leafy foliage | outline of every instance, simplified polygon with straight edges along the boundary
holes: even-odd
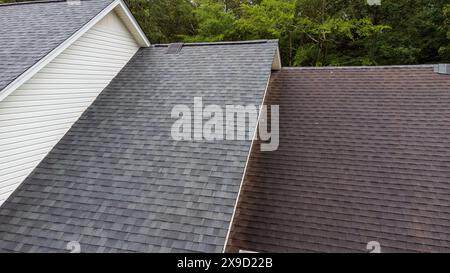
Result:
[[[235,25],[236,29],[243,38],[248,39],[258,39],[262,37],[279,39],[293,31],[295,15],[295,0],[289,0],[281,1],[277,0],[264,0],[258,5],[246,4],[242,5],[241,17],[237,20]]]
[[[126,0],[127,4],[146,34],[149,39],[153,43],[168,43],[173,41],[180,40],[182,36],[195,34],[197,27],[197,21],[194,14],[194,5],[188,1],[184,0]]]
[[[447,41],[450,41],[450,4],[448,4],[443,8],[444,22],[443,31],[447,32],[446,33]],[[443,45],[439,48],[439,52],[440,56],[443,60],[450,61],[450,42],[447,42],[449,43]]]
[[[298,29],[304,41],[298,48],[294,61],[294,65],[308,65],[319,66],[331,64],[334,65],[342,65],[363,64],[368,65],[376,63],[370,53],[363,56],[352,56],[352,52],[359,51],[365,46],[359,42],[365,39],[381,33],[390,27],[382,25],[373,25],[372,21],[368,18],[356,19],[348,19],[337,17],[324,16],[322,20],[317,21],[306,18],[300,18],[297,23]]]
[[[196,8],[194,13],[198,21],[198,27],[196,30],[196,34],[190,37],[187,35],[184,36],[184,40],[190,42],[200,41],[207,42],[212,42],[216,41],[229,40],[234,37],[234,31],[235,15],[232,9],[227,8],[226,2],[222,2],[205,0],[199,0],[195,2]]]
[[[382,6],[368,6],[366,0],[264,0],[258,1],[220,0],[193,0],[195,7],[194,13],[198,24],[195,35],[183,35],[184,41],[211,41],[261,39],[279,39],[284,65],[309,66],[340,65],[377,65],[450,62],[450,26],[450,5],[447,0],[382,0]]]

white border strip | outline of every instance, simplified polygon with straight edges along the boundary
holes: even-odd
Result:
[[[134,37],[139,41],[140,46],[145,47],[149,47],[150,45],[150,43],[145,34],[138,23],[135,18],[132,14],[128,7],[123,0],[119,0],[119,4],[120,6],[123,10],[130,22],[133,27],[137,32],[139,34],[138,37]]]
[[[123,2],[123,0],[116,0],[109,5],[98,14],[70,37],[58,46],[23,73],[2,90],[0,90],[0,102],[4,99],[18,88],[32,77],[45,66],[53,60],[73,43],[90,29],[116,7],[119,6],[123,9],[138,32],[142,37],[141,46],[145,46],[148,47],[150,44],[137,23],[129,10]],[[142,45],[142,41],[145,43]]]
[[[257,137],[258,128],[259,122],[261,115],[262,106],[263,106],[266,100],[266,96],[268,92],[270,82],[272,73],[272,71],[270,71],[266,84],[266,86],[263,97],[262,102],[260,106],[259,112],[255,129],[247,157],[246,162],[243,173],[235,203],[229,226],[225,240],[225,241],[222,252],[224,253],[226,249],[231,231],[238,204],[241,193],[243,186],[244,180],[246,176],[247,169],[249,162],[250,157],[253,149],[254,143]],[[278,46],[277,48],[274,57],[275,59],[278,51]]]

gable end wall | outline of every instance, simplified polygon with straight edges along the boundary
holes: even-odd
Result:
[[[32,171],[70,128],[73,124],[138,50],[139,46],[114,10],[112,11],[24,84],[0,102],[0,206]]]

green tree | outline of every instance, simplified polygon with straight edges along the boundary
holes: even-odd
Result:
[[[197,22],[194,12],[194,5],[188,0],[126,0],[127,4],[146,34],[149,39],[152,43],[167,43],[179,41],[182,37],[196,34]]]
[[[196,8],[194,12],[198,25],[195,35],[189,36],[184,36],[184,40],[187,42],[194,42],[199,41],[206,42],[210,42],[228,40],[233,40],[235,32],[234,26],[236,19],[236,17],[233,10],[226,7],[226,2],[224,1],[198,0],[194,2]]]
[[[446,33],[447,40],[439,49],[439,54],[442,60],[442,61],[447,63],[450,62],[450,3],[443,8],[443,14],[445,18],[444,21],[443,31],[447,32]]]
[[[241,13],[240,18],[236,21],[235,26],[239,38],[243,40],[260,39],[279,39],[282,50],[282,55],[286,63],[292,64],[294,45],[293,46],[294,40],[293,33],[295,29],[296,4],[296,0],[263,0],[258,4],[243,4],[241,7]]]
[[[367,6],[363,0],[353,1],[337,0],[342,6],[342,12],[353,18],[370,17],[375,24],[389,25],[392,30],[386,31],[372,39],[367,39],[366,51],[361,52],[358,54],[370,54],[377,64],[389,65],[390,64],[404,64],[433,63],[445,61],[439,54],[439,50],[442,45],[446,43],[446,36],[443,30],[444,21],[443,8],[449,0],[382,0],[381,6]]]
[[[373,25],[372,21],[368,18],[356,19],[345,19],[337,17],[329,17],[320,22],[314,21],[307,18],[301,18],[298,23],[299,31],[305,35],[309,41],[300,46],[295,57],[295,65],[311,65],[315,66],[330,65],[370,65],[376,62],[369,54],[360,55],[355,53],[360,52],[364,46],[363,41],[367,38],[378,34],[387,29],[387,26],[379,25]]]

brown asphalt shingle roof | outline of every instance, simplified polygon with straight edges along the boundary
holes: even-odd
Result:
[[[450,252],[450,76],[435,74],[432,66],[409,67],[318,69],[284,69],[273,74],[267,100],[269,104],[280,104],[280,146],[276,152],[260,152],[258,145],[254,145],[230,236],[228,251],[236,251],[240,249],[262,252],[365,252],[368,241],[380,241],[382,252]]]

